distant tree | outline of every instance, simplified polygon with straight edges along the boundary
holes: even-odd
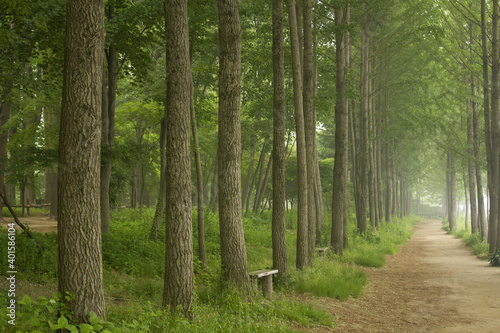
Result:
[[[219,111],[218,115],[219,123],[218,146],[218,180],[221,256],[222,273],[225,280],[233,283],[244,293],[249,294],[251,289],[248,273],[248,268],[242,220],[241,187],[241,131],[240,104],[241,82],[241,31],[239,15],[239,0],[218,0],[219,18]]]
[[[71,293],[75,299],[63,299],[73,313],[73,320],[77,322],[88,322],[90,310],[105,320],[102,263],[100,217],[100,156],[102,85],[102,69],[104,50],[104,2],[100,0],[68,0],[67,7],[63,92],[59,142],[58,198],[58,290],[64,295]]]
[[[178,306],[182,306],[182,312],[189,317],[194,293],[194,279],[192,233],[190,145],[190,109],[192,96],[191,91],[191,70],[189,54],[189,41],[187,7],[187,0],[179,1],[167,0],[164,2],[165,10],[166,49],[166,74],[167,80],[166,97],[166,130],[167,134],[166,157],[166,209],[165,213],[166,229],[165,279],[163,301],[164,306],[170,306],[172,311]]]

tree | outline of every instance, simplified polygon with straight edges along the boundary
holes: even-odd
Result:
[[[337,73],[336,78],[335,133],[335,160],[333,177],[332,216],[331,247],[335,253],[342,255],[343,251],[343,228],[344,218],[347,214],[347,182],[348,148],[348,113],[346,97],[346,46],[345,25],[349,23],[345,21],[347,16],[345,12],[346,8],[339,7],[335,9],[336,39],[336,68]]]
[[[104,50],[104,2],[100,0],[68,0],[67,7],[63,92],[59,142],[58,202],[58,290],[64,295],[71,293],[75,299],[63,298],[73,313],[73,319],[77,322],[88,322],[90,310],[105,320],[102,266],[100,217],[100,156],[102,85],[102,69]]]
[[[289,24],[290,26],[290,41],[292,56],[293,81],[296,132],[297,150],[297,173],[298,185],[297,228],[296,267],[300,269],[308,265],[309,261],[308,230],[308,198],[307,175],[305,128],[304,122],[303,105],[303,98],[302,93],[303,89],[301,60],[299,44],[299,34],[297,24],[297,15],[295,5],[295,0],[287,0]]]
[[[178,306],[182,306],[182,311],[186,316],[190,315],[194,292],[194,279],[192,233],[190,146],[190,111],[192,95],[191,90],[191,68],[190,64],[187,1],[168,0],[164,2],[165,10],[166,51],[166,126],[167,137],[166,154],[166,209],[165,213],[166,229],[165,279],[163,301],[164,306],[169,305],[172,311]]]
[[[273,0],[273,7],[272,21],[273,29],[273,84],[274,88],[273,111],[273,153],[272,178],[273,182],[272,219],[273,264],[273,267],[279,271],[279,274],[285,276],[289,274],[288,267],[288,260],[286,240],[286,220],[285,171],[286,148],[285,145],[285,136],[286,128],[285,124],[286,116],[286,106],[284,64],[283,20],[284,17],[282,0]]]
[[[234,283],[243,293],[249,294],[251,289],[248,273],[248,268],[242,220],[241,189],[241,128],[240,121],[241,65],[241,30],[239,16],[239,5],[238,0],[218,0],[219,20],[219,96],[218,172],[219,211],[221,262],[224,280]]]

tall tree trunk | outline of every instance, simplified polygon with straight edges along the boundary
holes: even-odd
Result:
[[[491,189],[494,181],[493,174],[493,170],[491,133],[490,110],[489,63],[488,42],[488,36],[486,12],[486,0],[481,0],[481,27],[483,78],[483,99],[484,117],[485,139],[487,166],[487,185],[490,195],[490,207],[491,205],[491,196],[492,194]],[[488,234],[489,252],[493,252],[496,241],[496,226],[493,225],[496,218],[490,208],[489,215],[488,227],[489,231]],[[498,43],[498,37],[496,42]]]
[[[448,203],[448,219],[450,231],[456,230],[456,183],[455,158],[450,150],[447,155],[448,161],[447,165],[448,179],[447,185],[448,189],[447,193]]]
[[[389,145],[386,140],[385,144],[384,155],[384,162],[385,184],[385,220],[387,223],[391,223],[392,209],[392,197],[391,193],[392,193],[391,179],[390,156]]]
[[[368,174],[369,170],[368,157],[368,123],[369,101],[369,23],[368,14],[365,14],[361,36],[361,92],[360,115],[360,134],[359,157],[360,177],[358,198],[357,203],[359,207],[357,211],[357,224],[358,230],[362,233],[366,232],[367,222],[368,188]]]
[[[295,6],[295,0],[287,0],[290,30],[293,76],[295,115],[297,150],[297,166],[298,190],[297,225],[297,229],[296,266],[299,270],[308,265],[309,254],[308,237],[308,198],[307,175],[306,152],[305,132],[303,108],[303,95],[301,59],[299,44],[299,36],[297,24],[297,18]]]
[[[272,236],[273,258],[273,268],[278,269],[279,275],[286,276],[289,274],[288,265],[288,259],[286,239],[286,207],[285,184],[285,170],[286,150],[284,138],[286,131],[286,100],[284,76],[284,59],[283,22],[284,18],[283,7],[283,0],[273,0],[272,24],[273,34],[273,86],[274,90],[273,99],[273,157],[272,176],[273,188],[272,211]]]
[[[195,159],[197,179],[197,218],[198,240],[198,249],[199,259],[204,269],[207,267],[207,260],[205,242],[204,210],[204,189],[203,176],[199,144],[194,101],[194,89],[192,77],[191,78],[191,92],[190,109],[192,133],[195,147]]]
[[[264,142],[259,158],[256,169],[253,175],[251,183],[248,189],[248,192],[246,198],[246,207],[245,209],[247,213],[249,209],[249,207],[251,195],[255,182],[257,178],[257,175],[262,174],[262,169],[264,164],[265,154],[265,149],[266,145]],[[257,184],[261,183],[260,182],[260,177],[258,181],[257,179]]]
[[[88,322],[90,310],[105,321],[102,262],[100,215],[100,155],[102,84],[102,69],[104,50],[104,3],[100,0],[68,0],[66,10],[66,26],[62,108],[60,124],[59,147],[58,194],[58,290],[63,296],[70,292],[75,298],[71,300],[62,298],[73,313],[72,319],[76,322]]]
[[[101,227],[104,234],[108,233],[111,214],[109,187],[111,179],[112,163],[112,150],[114,145],[115,125],[116,94],[117,86],[117,53],[116,51],[113,32],[109,32],[108,37],[110,41],[106,54],[107,60],[108,75],[107,86],[107,112],[102,115],[106,115],[107,119],[103,119],[102,126],[102,145],[104,152],[101,170]],[[107,15],[108,20],[113,20],[115,10],[114,3],[110,2]],[[107,82],[104,78],[102,82]]]
[[[265,175],[263,179],[262,183],[259,189],[258,194],[258,196],[256,192],[256,205],[254,205],[254,212],[257,213],[260,208],[262,204],[262,202],[267,186],[270,173],[272,164],[272,155],[271,153],[266,170]]]
[[[468,226],[469,212],[469,207],[468,202],[469,204],[467,185],[467,173],[464,167],[463,172],[463,183],[464,187],[465,205],[465,230],[468,230],[469,224]]]
[[[333,177],[332,216],[331,247],[334,252],[340,255],[343,255],[343,231],[344,217],[347,216],[347,181],[348,147],[348,113],[346,97],[346,81],[345,58],[346,53],[345,32],[342,27],[346,24],[345,20],[346,16],[345,12],[346,8],[335,8],[335,24],[337,29],[335,34],[336,46],[336,95],[335,118],[335,157]]]
[[[316,218],[315,199],[314,195],[315,191],[315,173],[316,169],[314,155],[314,145],[316,133],[316,127],[314,113],[314,77],[313,54],[312,12],[311,4],[311,0],[303,0],[303,30],[304,34],[303,73],[303,101],[304,123],[305,134],[307,171],[308,213],[308,246],[309,264],[312,264],[315,251],[315,234]]]
[[[471,225],[471,232],[474,234],[478,233],[477,208],[476,189],[476,185],[475,164],[473,160],[474,154],[473,132],[472,119],[472,108],[470,107],[473,102],[469,101],[467,109],[467,147],[468,156],[467,161],[468,165],[468,169],[469,189]]]
[[[242,192],[242,205],[244,205],[246,201],[246,198],[249,188],[252,177],[253,172],[255,151],[256,137],[255,135],[252,135],[251,139],[250,148],[250,152],[249,163]]]
[[[166,224],[165,278],[164,283],[163,306],[169,306],[173,312],[179,305],[184,315],[191,316],[191,309],[194,293],[194,281],[192,231],[190,144],[190,109],[193,97],[191,91],[192,86],[189,44],[187,1],[166,0],[164,4],[165,12],[166,58],[166,103],[165,107],[166,121],[166,200],[165,218]]]
[[[158,198],[155,212],[149,237],[150,240],[157,240],[159,231],[163,217],[165,209],[166,201],[166,185],[167,187],[166,178],[166,115],[161,119],[160,134],[160,183],[159,198]]]
[[[490,252],[494,252],[494,249],[500,248],[500,184],[500,105],[500,83],[499,79],[500,73],[499,44],[498,32],[499,26],[498,0],[493,0],[492,6],[493,8],[492,27],[492,62],[491,107],[491,148],[492,182],[489,187],[490,193],[490,226],[489,230],[492,235],[490,238]]]
[[[241,196],[241,138],[240,115],[241,71],[241,32],[239,14],[239,4],[237,0],[218,0],[219,18],[219,56],[220,60],[219,75],[219,112],[218,116],[219,122],[218,146],[219,155],[219,201],[221,260],[223,276],[226,281],[230,281],[240,288],[243,293],[250,293],[251,288],[248,273],[248,268],[245,242],[243,232]]]
[[[215,165],[214,165],[212,178],[211,185],[210,197],[210,201],[209,205],[211,210],[214,212],[217,210],[218,204],[218,173],[219,150],[217,148],[215,159]]]

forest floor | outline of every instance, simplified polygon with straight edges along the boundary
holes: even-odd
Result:
[[[461,332],[488,333],[499,332],[500,322],[500,268],[490,267],[487,261],[481,260],[472,255],[461,240],[446,234],[440,220],[424,220],[414,228],[414,235],[398,253],[387,257],[386,265],[381,268],[363,268],[368,275],[369,283],[363,295],[358,298],[351,298],[346,301],[341,301],[320,297],[301,297],[332,314],[335,319],[335,328],[322,327],[306,328],[306,332],[357,332],[361,333],[382,332]],[[56,223],[45,217],[27,217],[20,220],[33,230],[44,232],[56,231]],[[31,294],[48,294],[54,287],[36,285],[29,283],[23,283],[21,288]]]
[[[461,240],[447,234],[442,228],[441,220],[424,220],[415,227],[413,238],[408,241],[397,254],[387,257],[386,265],[381,268],[365,269],[370,281],[363,295],[357,299],[351,298],[342,302],[325,298],[314,298],[309,300],[334,315],[336,324],[334,328],[317,327],[314,332],[447,332],[454,333],[473,332],[490,333],[499,332],[500,324],[500,268],[490,267],[488,262],[477,258],[470,253]]]

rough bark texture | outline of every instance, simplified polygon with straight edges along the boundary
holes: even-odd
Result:
[[[278,269],[278,274],[285,276],[289,274],[288,265],[288,259],[286,239],[286,207],[285,184],[285,165],[286,155],[285,138],[286,128],[285,124],[286,118],[286,103],[284,73],[284,58],[283,21],[284,17],[282,0],[273,0],[272,26],[273,32],[273,86],[274,90],[273,101],[273,155],[272,176],[273,188],[272,211],[272,235],[273,257],[273,268]]]
[[[296,267],[300,269],[308,265],[309,258],[308,253],[308,198],[307,175],[306,153],[305,130],[304,124],[303,105],[302,90],[303,92],[301,60],[299,42],[299,35],[297,25],[297,18],[295,6],[295,0],[287,0],[288,13],[290,29],[293,76],[295,116],[297,153],[298,200],[297,211],[297,236],[296,259]]]
[[[239,15],[239,2],[235,0],[218,0],[219,18],[219,56],[220,60],[219,75],[219,110],[218,114],[219,124],[218,142],[219,208],[221,255],[222,272],[224,280],[232,282],[244,293],[250,294],[251,286],[248,274],[248,267],[242,221],[241,190],[241,135],[240,112],[241,74],[241,31]]]
[[[344,13],[344,8],[335,8],[336,42],[336,94],[335,117],[335,158],[333,174],[332,216],[332,223],[331,240],[330,245],[333,251],[339,255],[343,255],[343,226],[344,218],[347,214],[347,170],[346,166],[348,162],[348,113],[345,92],[346,94],[345,65],[345,33],[343,27],[345,14]]]
[[[102,266],[100,217],[100,141],[101,137],[102,69],[104,50],[104,2],[100,0],[68,0],[67,9],[61,123],[59,142],[58,198],[58,289],[64,296],[67,292],[74,294],[74,299],[67,302],[75,322],[88,322],[90,310],[105,320]]]
[[[187,12],[187,0],[164,0],[165,10],[166,51],[166,130],[167,134],[166,153],[166,206],[165,210],[166,232],[165,273],[163,304],[172,310],[181,305],[183,314],[189,317],[194,294],[194,279],[192,233],[190,143],[190,108],[192,96],[191,91],[191,71],[189,51],[188,17]]]

